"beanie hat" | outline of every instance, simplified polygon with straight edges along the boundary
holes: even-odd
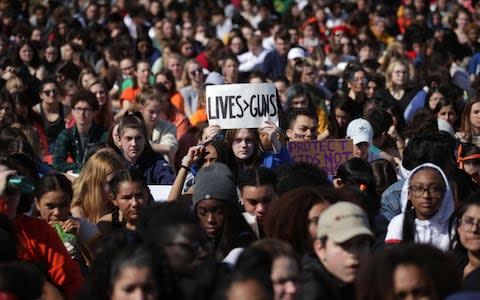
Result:
[[[195,182],[192,200],[194,207],[202,200],[213,199],[225,202],[230,202],[234,203],[237,198],[236,186],[235,186],[232,173],[227,166],[221,163],[214,163],[206,167],[201,168],[198,172],[195,178]]]

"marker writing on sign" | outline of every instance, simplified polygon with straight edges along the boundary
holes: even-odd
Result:
[[[223,96],[207,97],[208,107],[208,113],[209,119],[227,119],[242,118],[245,114],[249,114],[252,117],[259,117],[274,116],[277,114],[276,99],[275,94],[262,94],[260,95],[253,95],[248,99],[243,99],[241,95],[229,95]]]

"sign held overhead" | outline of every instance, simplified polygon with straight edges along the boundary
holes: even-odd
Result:
[[[278,116],[279,110],[276,89],[273,83],[257,83],[255,84],[236,84],[212,85],[206,87],[206,106],[209,125],[219,125],[222,129],[239,128],[260,128],[265,120],[269,120],[273,122],[278,126]]]

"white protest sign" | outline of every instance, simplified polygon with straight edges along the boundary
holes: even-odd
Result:
[[[265,120],[270,120],[278,126],[278,116],[279,108],[277,104],[276,88],[273,83],[256,83],[254,84],[235,84],[211,85],[206,87],[206,106],[209,125],[219,125],[221,129],[240,128],[260,128]]]

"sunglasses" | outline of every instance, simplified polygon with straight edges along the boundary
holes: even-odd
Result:
[[[49,96],[54,95],[58,94],[57,93],[57,90],[53,89],[54,90],[46,90],[42,91],[45,95],[49,97]]]
[[[191,75],[196,75],[201,73],[201,70],[199,69],[197,69],[190,72]]]

